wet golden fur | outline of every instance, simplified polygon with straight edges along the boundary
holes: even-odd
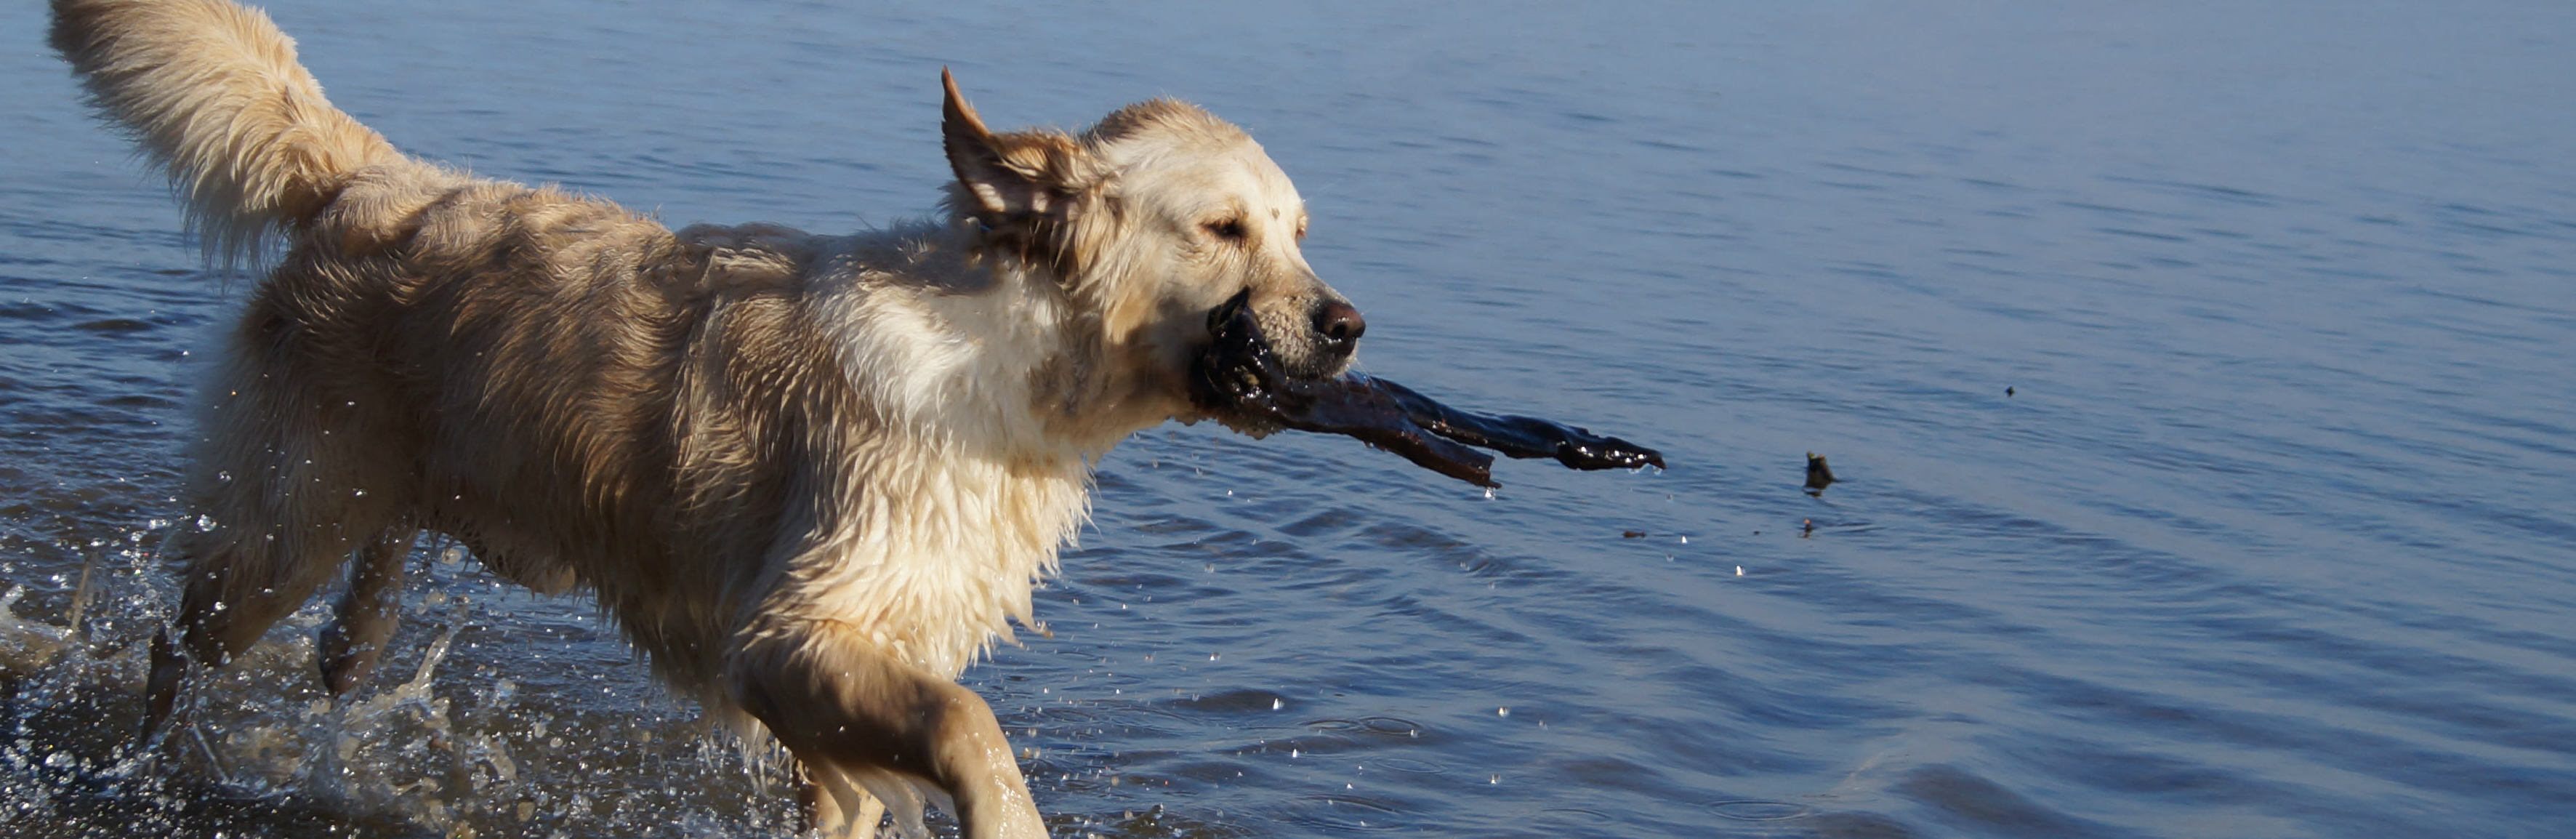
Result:
[[[162,643],[154,664],[153,715],[166,715],[190,660],[221,664],[357,559],[338,620],[325,632],[321,668],[335,693],[361,681],[392,629],[404,558],[420,530],[459,538],[495,573],[541,591],[590,590],[663,676],[719,716],[763,728],[793,752],[817,789],[817,820],[864,836],[882,799],[911,832],[924,799],[957,813],[972,837],[1044,835],[994,716],[953,678],[1014,621],[1032,624],[1030,591],[1084,516],[1091,463],[1131,432],[1192,414],[1183,381],[1211,309],[1244,288],[1290,370],[1317,377],[1341,371],[1349,353],[1317,336],[1318,307],[1346,306],[1297,253],[1306,217],[1292,185],[1246,135],[1190,105],[1158,100],[1119,110],[1085,133],[989,132],[950,84],[942,126],[956,180],[942,218],[842,237],[765,225],[670,229],[605,201],[476,177],[409,157],[331,105],[264,14],[221,0],[55,0],[53,39],[102,111],[172,177],[209,252],[231,259],[285,249],[249,300],[207,396],[188,498],[202,518],[173,542],[186,573],[177,644]]]

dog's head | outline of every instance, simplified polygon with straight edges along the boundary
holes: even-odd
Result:
[[[1210,354],[1213,314],[1251,323],[1268,369],[1293,380],[1322,380],[1346,371],[1366,323],[1353,304],[1319,278],[1300,253],[1309,218],[1297,190],[1257,143],[1238,128],[1188,104],[1161,98],[1115,111],[1078,136],[1043,130],[991,133],[945,72],[944,146],[956,177],[949,203],[959,222],[975,230],[980,254],[1011,260],[1054,277],[1065,293],[1071,321],[1087,324],[1097,341],[1063,373],[1079,392],[1056,392],[1052,399],[1117,435],[1172,418],[1195,419],[1222,408],[1191,399],[1191,382]]]

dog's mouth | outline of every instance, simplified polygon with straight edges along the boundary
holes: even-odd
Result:
[[[1487,448],[1517,459],[1551,458],[1573,469],[1594,470],[1665,465],[1658,452],[1617,438],[1594,435],[1584,429],[1530,417],[1485,415],[1453,409],[1396,383],[1353,372],[1330,378],[1303,379],[1287,376],[1250,311],[1248,289],[1211,312],[1208,324],[1212,344],[1194,360],[1190,374],[1191,397],[1196,406],[1232,429],[1259,438],[1282,428],[1350,436],[1441,474],[1486,487],[1498,486],[1489,473],[1493,458],[1468,446]]]

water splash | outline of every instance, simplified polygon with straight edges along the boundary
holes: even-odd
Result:
[[[0,678],[23,679],[33,675],[55,661],[74,636],[73,629],[27,620],[16,614],[16,604],[26,592],[23,585],[11,585],[5,593],[0,593]]]
[[[561,603],[517,596],[518,614],[495,613],[500,582],[429,547],[414,558],[433,569],[414,589],[407,623],[387,651],[387,673],[404,679],[334,700],[314,675],[314,632],[326,621],[329,596],[317,597],[230,664],[196,672],[176,725],[148,749],[133,741],[149,632],[164,623],[172,592],[139,538],[109,597],[78,594],[64,624],[21,614],[32,589],[0,582],[0,814],[142,834],[338,835],[355,828],[370,834],[771,836],[795,826],[791,775],[772,747],[716,733],[685,708],[652,707],[643,669],[605,661],[598,666],[502,674],[505,667],[563,655],[563,639],[495,641],[495,633],[539,634],[595,625],[596,619],[566,618]],[[573,646],[586,660],[622,647],[613,634],[595,631]],[[82,611],[93,600],[103,605],[85,620]]]

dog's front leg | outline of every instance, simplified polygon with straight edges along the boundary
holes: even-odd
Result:
[[[968,839],[1044,839],[1047,834],[998,722],[986,704],[970,690],[902,662],[874,648],[843,623],[799,622],[764,626],[742,641],[731,664],[733,700],[767,727],[817,777],[895,773],[921,779],[947,795]],[[846,801],[841,810],[856,811],[861,801]]]
[[[874,839],[877,828],[887,813],[887,807],[875,796],[854,786],[851,781],[829,766],[800,764],[800,805],[804,812],[807,828],[816,830],[829,839]],[[853,813],[849,802],[854,800],[860,802]]]

